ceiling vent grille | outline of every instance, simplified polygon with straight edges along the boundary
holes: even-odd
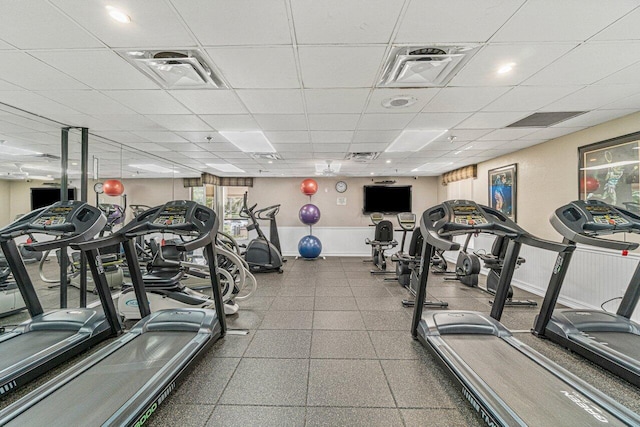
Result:
[[[198,50],[150,50],[148,51],[124,51],[118,52],[121,56],[165,89],[227,88],[226,84],[212,70]]]
[[[572,112],[547,112],[535,113],[530,115],[507,126],[507,128],[545,128],[585,113],[587,111],[574,111]]]
[[[431,47],[397,47],[392,50],[381,78],[377,87],[441,87],[446,85],[460,68],[468,61],[478,48],[471,46],[464,47],[454,46],[433,46]]]
[[[261,152],[253,152],[255,153],[250,153],[250,155],[253,159],[262,160],[282,160],[282,156],[280,154],[272,152],[263,153]]]
[[[350,152],[345,156],[345,160],[351,160],[355,162],[361,163],[365,163],[374,160],[378,158],[381,152]]]

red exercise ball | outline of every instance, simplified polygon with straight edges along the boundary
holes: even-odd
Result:
[[[600,185],[599,180],[592,176],[588,176],[584,179],[580,179],[580,186],[581,192],[592,192],[597,191]]]
[[[302,181],[301,186],[301,191],[306,195],[312,195],[316,193],[318,189],[318,185],[316,181],[313,179],[309,178]]]
[[[121,181],[114,179],[108,179],[103,184],[103,191],[106,195],[113,196],[121,196],[124,192],[124,187]]]

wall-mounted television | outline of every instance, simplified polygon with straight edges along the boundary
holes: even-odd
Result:
[[[370,186],[364,186],[364,202],[363,213],[368,214],[375,212],[380,212],[388,214],[393,214],[412,211],[412,186],[397,186],[374,185]]]
[[[42,187],[40,188],[31,188],[31,209],[34,210],[39,208],[48,206],[56,202],[61,200],[61,192],[60,188],[54,188]],[[76,188],[68,188],[68,200],[76,200]]]

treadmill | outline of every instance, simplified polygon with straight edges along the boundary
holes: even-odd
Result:
[[[44,241],[24,245],[25,249],[34,251],[65,250],[68,245],[91,239],[100,232],[107,220],[100,210],[83,202],[77,201],[62,201],[45,208],[37,209],[13,222],[0,230],[0,245],[31,317],[31,319],[0,335],[0,396],[9,393],[31,380],[109,336],[117,334],[118,330],[111,327],[101,309],[84,308],[62,309],[44,312],[26,268],[15,240],[19,236],[38,233],[53,236],[54,240]]]
[[[640,417],[579,378],[513,337],[510,331],[499,322],[522,243],[566,255],[574,250],[575,246],[542,240],[527,233],[500,211],[465,200],[451,200],[426,210],[422,215],[420,227],[425,239],[422,252],[423,265],[428,265],[429,260],[435,250],[458,250],[460,245],[447,238],[472,233],[487,233],[506,237],[510,240],[491,315],[470,311],[423,311],[423,303],[426,294],[429,269],[423,267],[415,306],[411,332],[443,365],[447,371],[459,384],[459,390],[486,423],[492,426],[531,426],[640,425]],[[557,279],[558,271],[554,271],[552,281]]]
[[[562,281],[556,281],[548,287],[540,313],[535,322],[533,333],[540,337],[545,337],[577,353],[635,385],[640,387],[640,325],[630,319],[640,299],[640,263],[639,263],[626,290],[616,313],[591,309],[554,309],[562,286]],[[610,205],[598,200],[577,200],[556,210],[550,218],[551,224],[564,237],[564,241],[571,244],[578,243],[608,249],[626,251],[636,249],[639,243],[608,240],[598,236],[622,233],[633,233],[640,234],[640,216],[629,211]],[[561,261],[562,277],[567,273],[571,257],[566,257]]]
[[[0,426],[36,426],[123,425],[142,426],[173,390],[195,360],[227,331],[215,261],[208,263],[216,309],[167,309],[151,313],[145,294],[141,271],[136,256],[135,238],[153,233],[170,233],[193,237],[179,244],[179,250],[190,251],[203,247],[208,259],[215,260],[214,246],[219,220],[214,211],[193,201],[172,201],[148,210],[134,219],[113,235],[80,244],[74,246],[86,253],[90,268],[107,316],[119,323],[119,318],[113,304],[98,253],[100,247],[122,243],[142,318],[130,331],[42,386],[0,411]]]

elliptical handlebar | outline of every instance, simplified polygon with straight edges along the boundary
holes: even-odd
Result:
[[[269,220],[272,218],[270,217],[275,217],[279,212],[280,206],[282,205],[278,204],[274,205],[263,208],[256,211],[254,213],[257,219],[265,220]],[[254,209],[255,207],[257,205],[254,205]]]

